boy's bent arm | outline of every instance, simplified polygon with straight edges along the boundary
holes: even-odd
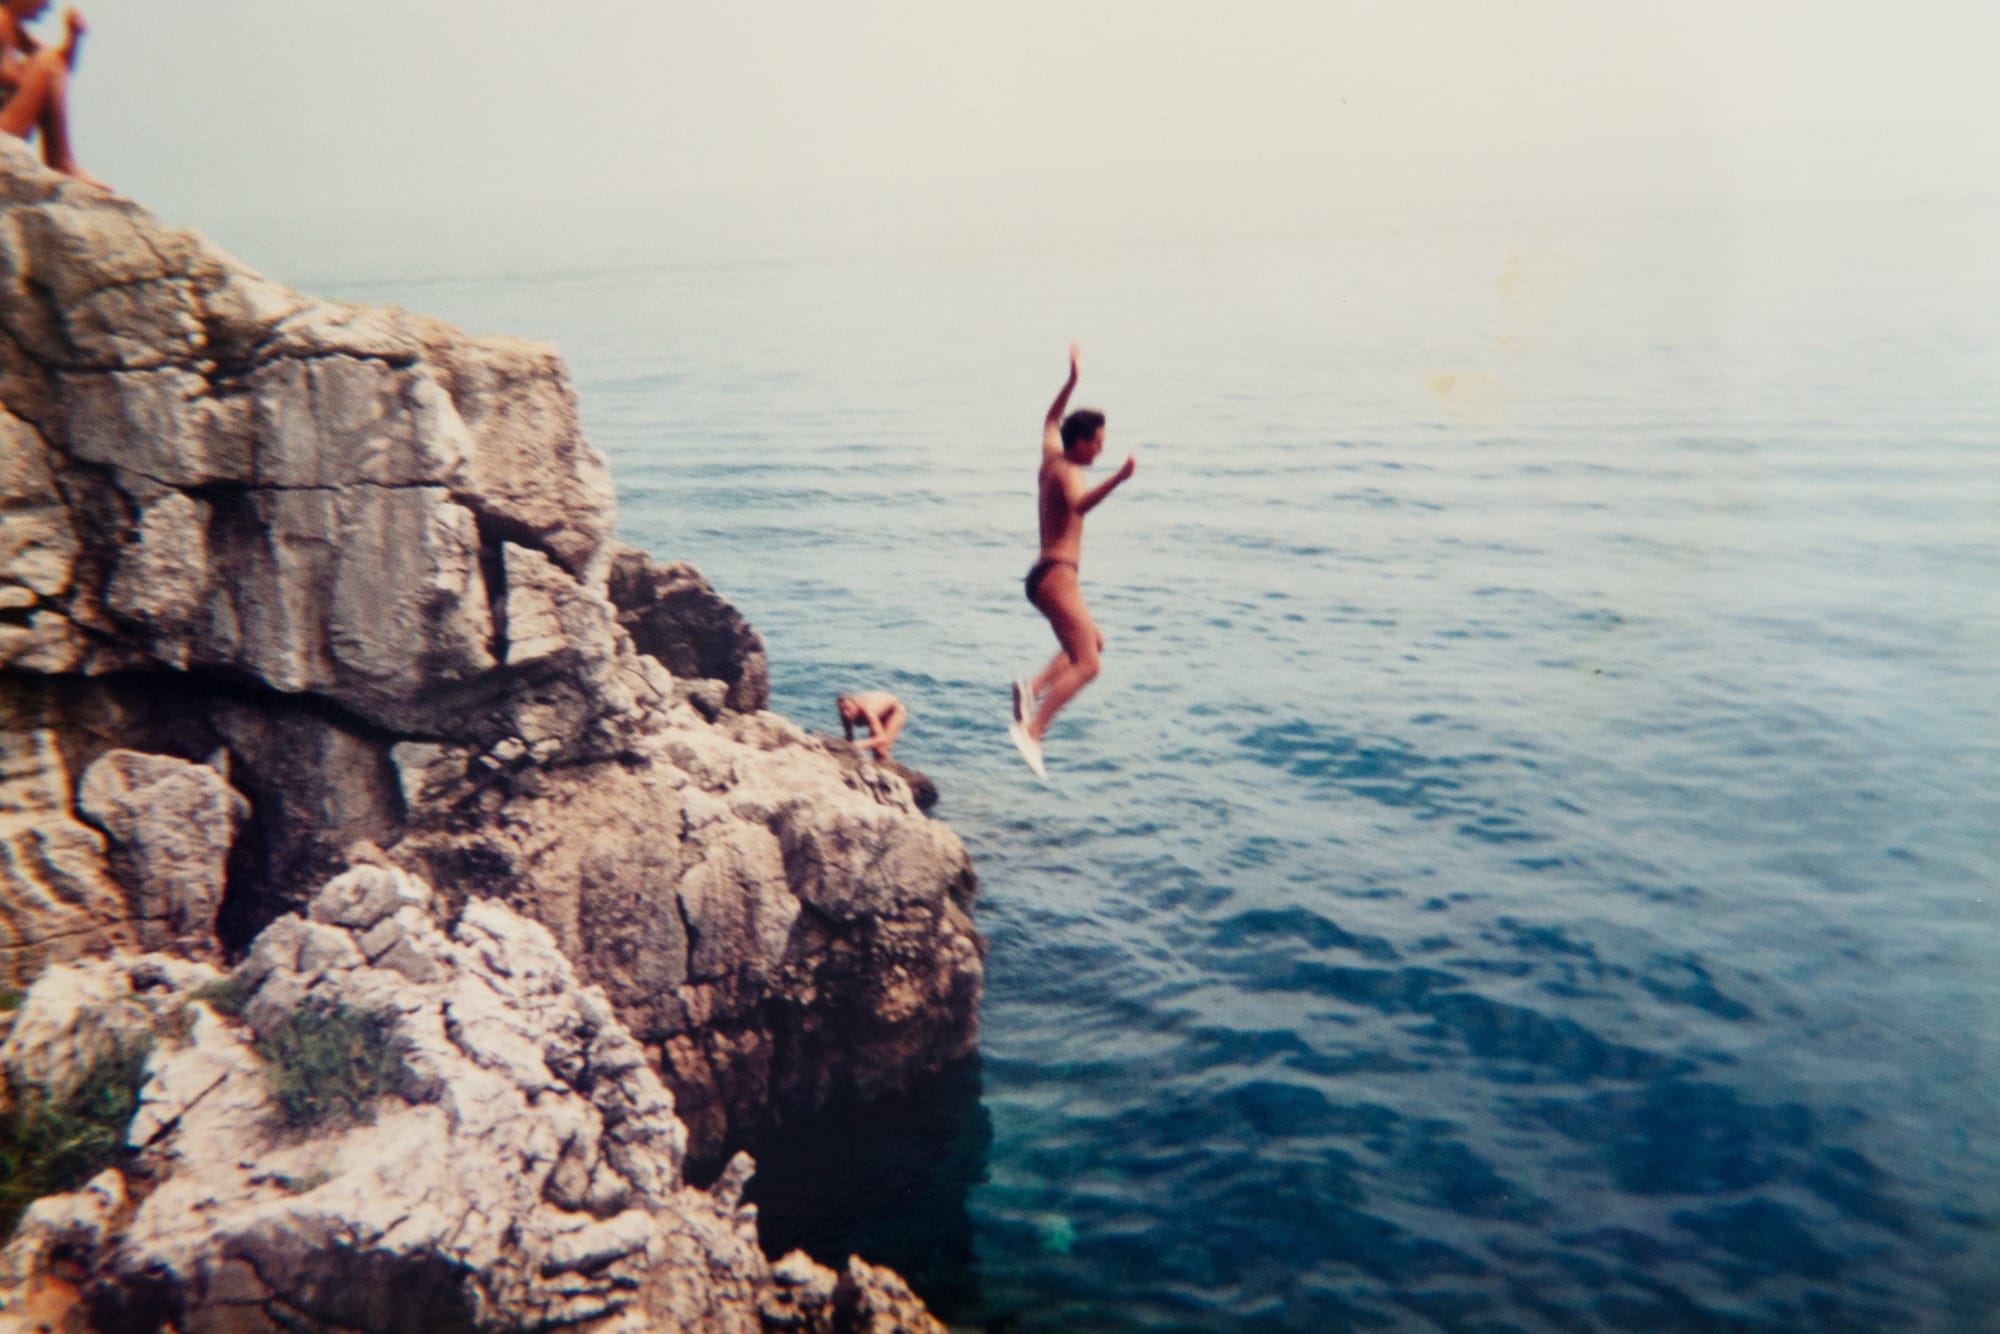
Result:
[[[1075,510],[1079,515],[1086,514],[1109,496],[1111,492],[1136,472],[1136,459],[1129,455],[1116,474],[1099,485],[1086,491],[1073,502]]]
[[[901,729],[900,715],[892,715],[885,724],[879,719],[871,718],[870,723],[871,736],[855,743],[856,750],[871,750],[880,755],[887,755]]]

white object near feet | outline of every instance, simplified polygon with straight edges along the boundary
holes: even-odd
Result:
[[[1009,735],[1029,767],[1038,778],[1046,778],[1042,755],[1042,749],[1040,743],[1029,735],[1024,724],[1017,721],[1010,725]]]

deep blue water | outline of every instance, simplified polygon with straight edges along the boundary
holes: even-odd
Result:
[[[925,1105],[863,1118],[847,1224],[878,1237],[962,1325],[1025,1330],[1981,1330],[2000,1326],[2000,948],[2000,214],[1959,206],[1627,219],[1358,221],[1312,234],[1052,247],[979,241],[868,256],[642,264],[450,279],[359,274],[318,288],[556,342],[572,366],[588,432],[612,460],[626,539],[700,567],[768,639],[776,709],[830,731],[836,690],[890,688],[914,715],[898,756],[931,774],[978,867],[990,953],[981,1060]],[[1006,741],[1007,681],[1054,647],[1018,582],[1031,558],[1039,424],[1073,337],[1084,343],[1079,403],[1109,411],[1108,466],[1135,452],[1138,476],[1089,519],[1083,583],[1109,641],[1103,675],[1051,732],[1048,784],[1033,782]]]

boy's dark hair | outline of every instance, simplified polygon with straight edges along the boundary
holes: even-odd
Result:
[[[1105,423],[1106,419],[1103,412],[1091,409],[1079,409],[1069,414],[1064,420],[1061,427],[1061,435],[1064,451],[1069,453],[1077,443],[1090,439]]]

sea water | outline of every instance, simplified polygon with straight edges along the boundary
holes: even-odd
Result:
[[[662,253],[444,277],[425,271],[329,274],[317,289],[555,342],[572,368],[586,431],[612,462],[623,539],[699,567],[766,637],[776,710],[832,732],[836,691],[890,689],[912,714],[897,757],[932,776],[981,876],[977,919],[990,944],[980,1056],[906,1104],[860,1111],[765,1159],[766,1240],[895,1263],[958,1325],[1007,1330],[2000,1329],[2000,784],[2000,220],[1990,204],[1695,211],[1614,217],[1386,217],[1068,244],[998,235],[755,255]],[[1108,640],[1103,673],[1051,729],[1046,783],[1033,780],[1007,741],[1008,683],[1054,649],[1019,582],[1035,554],[1033,488],[1042,419],[1074,337],[1084,343],[1077,401],[1109,412],[1104,471],[1134,453],[1138,475],[1089,518],[1082,585]]]

